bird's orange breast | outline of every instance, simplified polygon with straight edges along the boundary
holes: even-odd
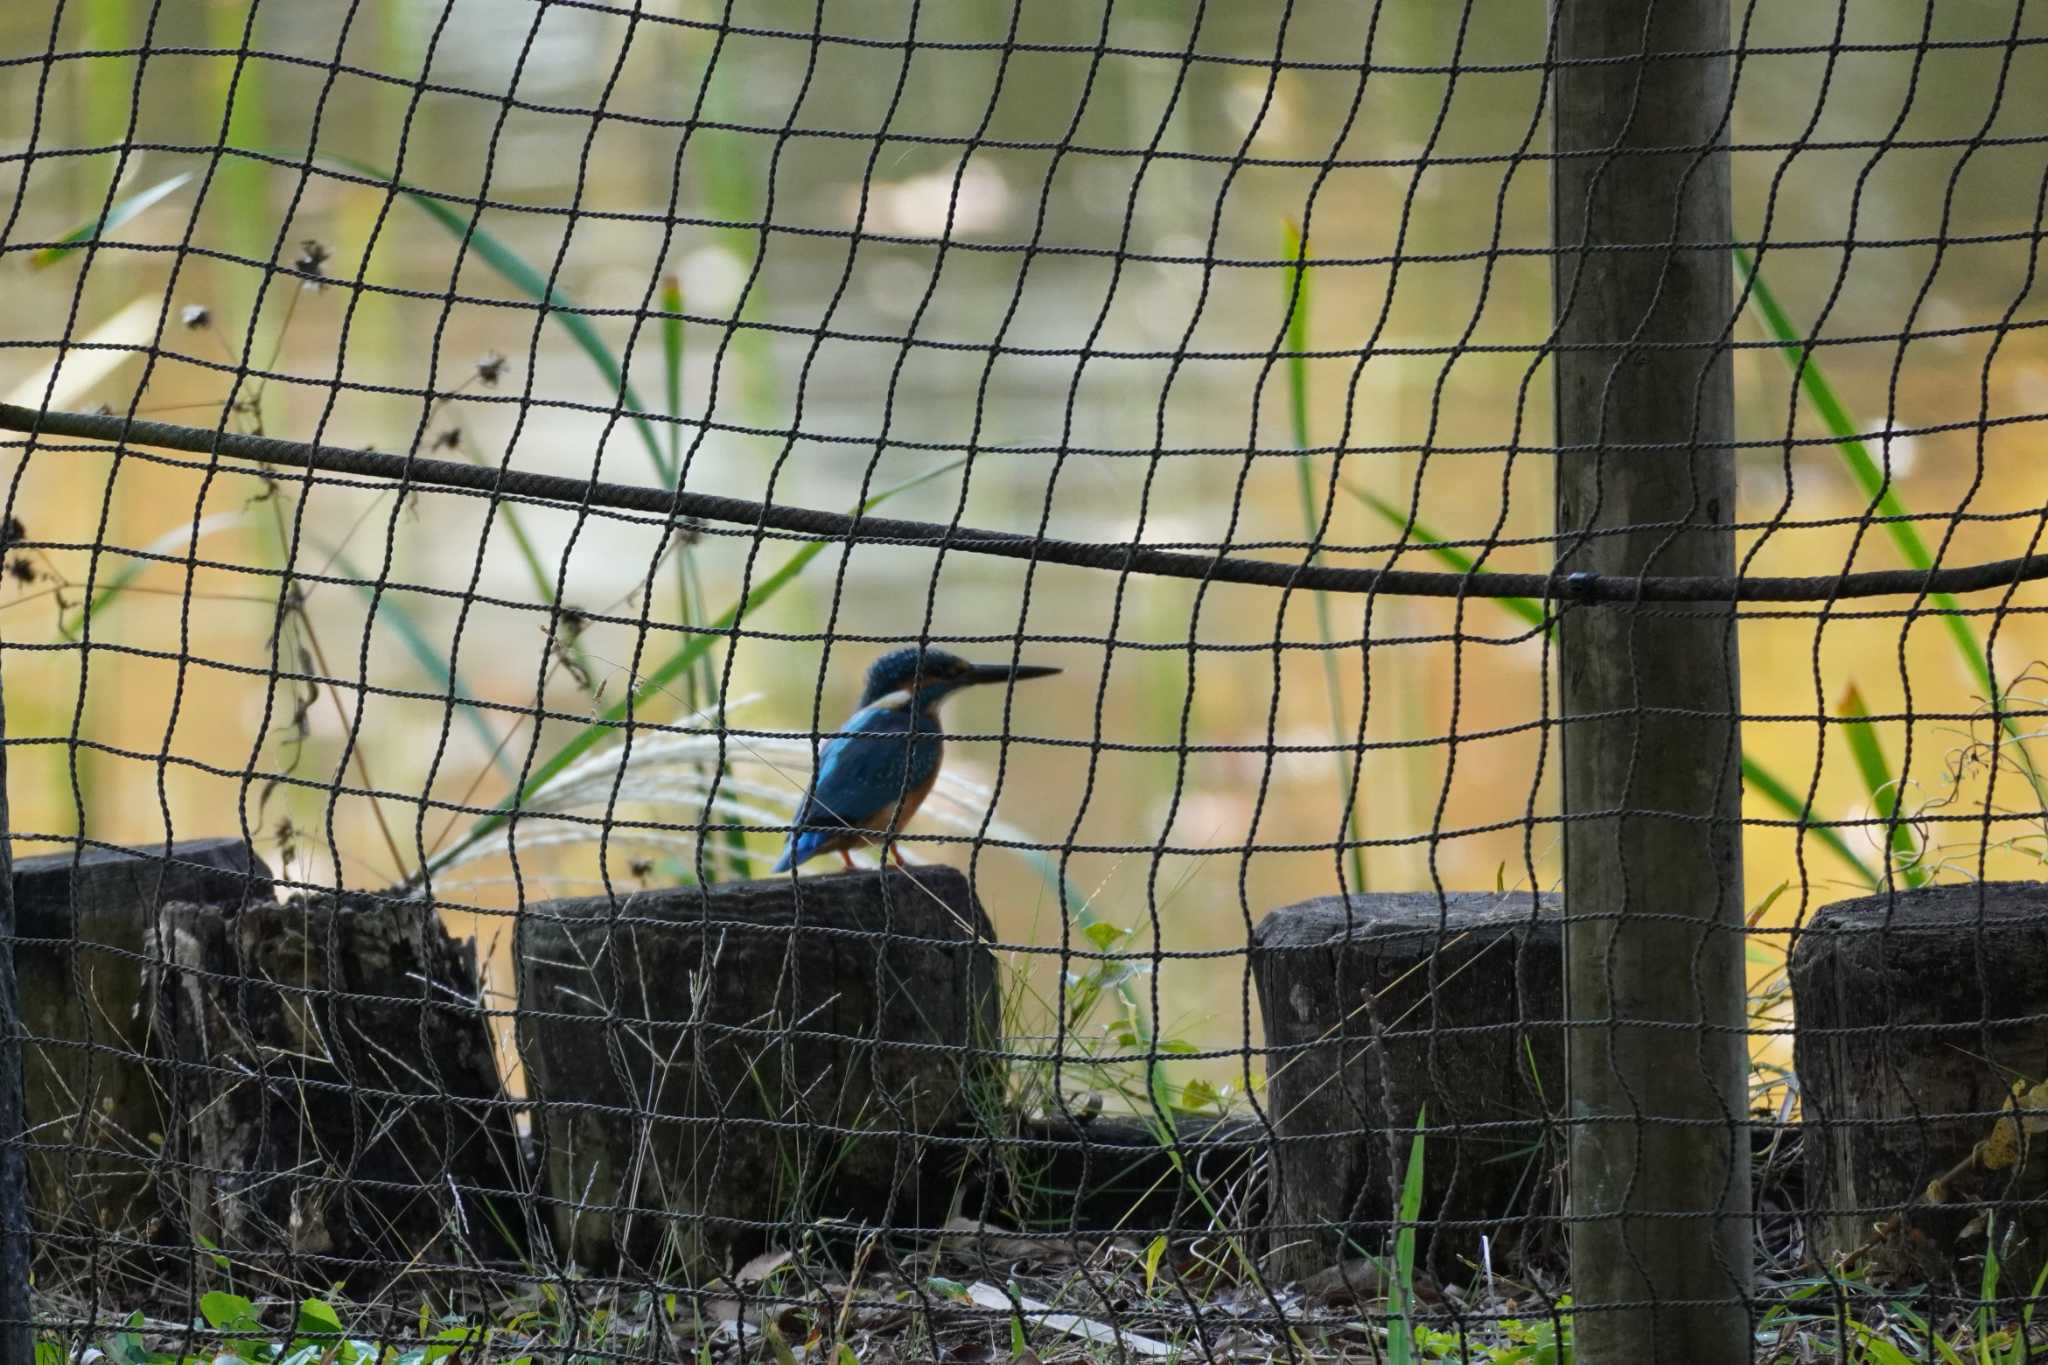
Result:
[[[899,831],[916,813],[935,785],[938,776],[935,770],[924,782],[906,791],[897,802],[887,805],[865,817],[851,822],[858,828],[877,834],[884,834]]]

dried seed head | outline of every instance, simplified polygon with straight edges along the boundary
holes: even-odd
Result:
[[[210,309],[204,305],[186,305],[181,311],[180,317],[183,326],[191,330],[201,330],[210,327],[212,322]]]
[[[31,585],[39,581],[40,576],[33,563],[24,556],[15,556],[7,562],[6,572],[15,582],[24,586]]]
[[[27,532],[23,523],[16,517],[10,515],[6,517],[4,525],[0,525],[0,551],[27,538]]]
[[[292,268],[301,274],[317,278],[324,277],[325,266],[331,255],[329,249],[315,239],[308,238],[302,241],[300,254],[292,263]]]
[[[475,371],[477,379],[487,387],[495,387],[501,380],[507,360],[503,355],[494,351],[476,363]]]
[[[442,431],[435,436],[431,444],[431,448],[437,450],[451,450],[456,448],[460,445],[462,438],[462,431],[454,426]]]

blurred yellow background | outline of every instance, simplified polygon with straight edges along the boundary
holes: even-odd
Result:
[[[55,46],[67,59],[13,67],[0,93],[7,190],[0,394],[40,404],[62,339],[156,349],[72,352],[51,402],[218,425],[295,437],[653,484],[656,465],[587,352],[472,244],[374,183],[393,170],[469,219],[574,302],[651,409],[665,408],[660,282],[673,273],[686,311],[679,434],[691,489],[832,509],[975,454],[889,502],[890,515],[1093,540],[1215,545],[1284,558],[1305,533],[1285,366],[1285,223],[1309,224],[1307,431],[1318,515],[1339,445],[1342,477],[1513,570],[1547,567],[1550,295],[1540,4],[1384,6],[1360,97],[1369,7],[1329,0],[1280,6],[1212,6],[1183,65],[1191,11],[1165,3],[1028,5],[1007,59],[1001,6],[927,6],[906,64],[907,4],[825,5],[826,43],[716,29],[718,5],[668,0],[638,22],[589,7],[372,0],[358,7],[175,3],[69,4]],[[678,581],[665,564],[636,631],[658,534],[611,517],[521,508],[539,559],[580,613],[588,686],[554,656],[525,558],[478,499],[280,480],[17,443],[4,456],[38,580],[2,589],[10,809],[17,852],[248,832],[276,869],[310,885],[389,886],[472,820],[418,800],[489,807],[532,751],[537,762],[678,645]],[[1265,910],[1339,888],[1342,804],[1315,600],[994,560],[871,545],[826,552],[748,621],[725,676],[741,731],[805,732],[846,715],[873,652],[926,630],[971,655],[1055,662],[1066,674],[1002,700],[974,694],[954,705],[952,769],[997,790],[997,819],[1036,843],[1077,846],[1067,876],[1098,917],[1184,958],[1139,981],[1165,1036],[1228,1053],[1254,1028],[1241,950]],[[1834,7],[1762,6],[1748,22],[1733,125],[1737,225],[1862,432],[1904,432],[1870,447],[1946,564],[2025,554],[2042,531],[2048,354],[2035,261],[2048,96],[2048,21],[1950,5],[1917,63],[1922,5],[1857,0],[1831,57]],[[1364,709],[1363,868],[1372,889],[1556,885],[1555,755],[1541,639],[1494,602],[1329,599],[1344,742]],[[1909,810],[1958,818],[1927,825],[1943,876],[2035,876],[2045,842],[2040,803],[2015,775],[1973,772],[1983,698],[1942,622],[1891,600],[1744,614],[1745,750],[1830,819],[1867,818],[1872,800],[1829,713],[1860,691]],[[1817,574],[1900,562],[1752,311],[1735,328],[1744,547],[1754,574]],[[520,859],[480,858],[434,879],[453,924],[477,932],[502,986],[514,906],[671,876],[639,844],[547,843],[548,823],[526,822]],[[1780,930],[1863,884],[1815,838],[1763,823],[1747,832],[1748,899]],[[974,855],[980,894],[1007,943],[1057,948],[1061,917],[1034,866],[998,846]],[[787,560],[794,543],[709,533],[689,549],[700,600],[714,617]],[[2044,667],[2040,587],[1969,599],[2003,680]],[[1332,564],[1388,563],[1397,528],[1340,489],[1324,536]],[[188,176],[91,252],[33,266],[33,249],[95,219],[117,175],[119,198]],[[357,587],[305,578],[280,634],[276,575],[294,538],[299,573],[393,584],[374,625]],[[421,648],[482,701],[558,712],[538,737],[511,712],[451,714]],[[84,589],[144,565],[91,621],[89,657],[71,639]],[[0,51],[42,52],[47,16],[0,10]],[[808,33],[812,6],[747,4],[753,29]],[[308,240],[328,252],[317,291],[258,265],[304,259]],[[688,826],[696,813],[639,801],[619,815]],[[1227,1055],[1182,1073],[1241,1085],[1244,1065]],[[800,785],[802,774],[758,764],[748,781]],[[680,684],[640,716],[682,715]],[[1852,849],[1880,864],[1876,835],[1847,829]],[[1045,991],[1056,957],[1019,959]],[[911,852],[966,863],[958,841]],[[1752,791],[1749,817],[1785,818]]]

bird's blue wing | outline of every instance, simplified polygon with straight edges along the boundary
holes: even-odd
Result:
[[[942,740],[931,720],[897,708],[873,707],[864,709],[844,724],[840,735],[826,743],[812,784],[797,814],[784,864],[789,866],[807,859],[835,836],[851,828],[865,828],[904,796],[932,778],[939,766]]]
[[[929,773],[935,762],[925,751],[935,748],[930,733],[912,733],[909,717],[899,710],[868,707],[844,724],[841,735],[829,741],[822,751],[819,766],[796,823],[834,829],[859,826],[872,819]]]

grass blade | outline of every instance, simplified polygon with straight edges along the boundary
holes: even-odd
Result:
[[[655,700],[704,653],[721,633],[767,602],[794,580],[829,542],[819,541],[802,547],[781,568],[755,586],[743,601],[732,606],[699,634],[694,634],[649,674],[631,694],[630,704],[636,710]],[[600,720],[578,731],[535,769],[526,784],[495,811],[479,819],[458,843],[429,861],[427,870],[435,870],[505,825],[516,810],[598,742],[614,734],[626,718],[629,702],[623,699],[605,711]]]
[[[143,548],[142,557],[130,558],[115,571],[102,577],[100,586],[91,600],[73,614],[59,618],[59,635],[67,641],[77,641],[89,620],[100,614],[144,572],[162,562],[156,557],[187,548],[206,536],[240,523],[243,514],[235,512],[209,515],[195,525],[180,525],[158,537]]]
[[[1789,787],[1745,753],[1741,760],[1741,772],[1746,785],[1801,825],[1811,817],[1811,807],[1802,802]],[[1807,831],[1851,865],[1867,886],[1875,890],[1883,885],[1878,873],[1852,849],[1835,829],[1821,825]]]
[[[221,55],[211,62],[211,94],[219,100],[227,115],[227,140],[244,147],[268,144],[273,73],[265,61],[239,53],[252,42],[261,46],[257,20],[270,18],[242,5],[205,6],[207,42]],[[249,157],[225,157],[216,162],[206,202],[213,218],[221,222],[229,250],[250,261],[266,261],[275,249],[276,223],[268,200],[272,167]],[[250,317],[260,288],[256,272],[235,269],[222,284],[223,302],[231,301],[235,314]]]
[[[1997,1231],[1995,1210],[1986,1210],[1985,1249],[1980,1284],[1980,1300],[1975,1315],[1975,1345],[1980,1365],[1994,1365],[1989,1341],[1996,1330],[1996,1303],[2000,1269],[1996,1237]]]
[[[333,564],[353,581],[351,585],[368,601],[376,599],[380,616],[387,620],[404,645],[427,674],[454,699],[455,704],[501,772],[509,781],[517,781],[518,773],[483,714],[467,698],[447,658],[430,642],[422,628],[390,591],[376,597],[375,584],[340,549],[315,543],[315,548],[332,560]]]
[[[1857,434],[1857,430],[1816,361],[1808,352],[1806,339],[1793,325],[1743,249],[1735,248],[1735,258],[1765,324],[1787,362],[1795,371],[1804,392],[1834,439],[1841,454],[1864,491],[1875,500],[1878,512],[1888,517],[1904,517],[1905,510],[1892,485]],[[1892,521],[1884,527],[1909,565],[1918,568],[1931,568],[1933,557],[1911,521]]]
[[[75,406],[78,401],[142,354],[153,344],[164,315],[165,301],[160,293],[148,289],[72,344],[61,356],[55,356],[9,389],[3,401],[40,411],[54,411]]]
[[[683,415],[684,303],[679,276],[672,271],[663,277],[660,294],[661,325],[666,413],[677,420]],[[679,546],[675,560],[679,623],[689,626],[702,616],[691,543]],[[694,713],[716,690],[713,659],[707,650],[685,676],[685,705]],[[724,845],[733,877],[745,881],[752,876],[751,862],[746,852],[744,832],[736,828],[725,830]],[[681,469],[681,421],[670,421],[667,432],[670,469]]]
[[[1851,1319],[1851,1324],[1870,1359],[1876,1365],[1916,1365],[1916,1363],[1879,1331],[1862,1322]]]
[[[664,315],[661,326],[664,364],[666,411],[672,418],[682,415],[682,368],[684,337],[682,317],[683,301],[679,277],[672,272],[663,277],[659,306]],[[680,423],[671,423],[668,430],[668,456],[671,469],[679,468],[681,431]]]
[[[508,533],[525,567],[541,601],[552,608],[555,604],[554,576],[548,572],[535,543],[524,526],[515,505],[507,499],[495,503],[493,511],[502,516]],[[482,463],[473,459],[471,463]]]
[[[819,541],[802,547],[781,568],[755,586],[746,597],[708,625],[704,633],[695,634],[650,673],[631,694],[630,705],[637,710],[658,698],[723,632],[766,603],[796,578],[829,542]],[[605,711],[600,720],[578,731],[547,759],[537,766],[526,784],[495,811],[481,818],[459,842],[430,861],[427,870],[434,870],[505,825],[510,816],[591,747],[615,733],[626,717],[629,703],[623,699]]]
[[[1312,469],[1313,459],[1308,453],[1308,414],[1306,358],[1310,296],[1305,243],[1293,222],[1282,220],[1284,245],[1294,264],[1284,278],[1288,291],[1286,341],[1289,354],[1286,364],[1292,438],[1297,451],[1295,463],[1305,536],[1315,538],[1320,524]],[[1331,731],[1338,786],[1346,801],[1346,826],[1351,846],[1347,852],[1353,891],[1367,889],[1359,805],[1353,780],[1351,757],[1342,747],[1347,741],[1340,676],[1334,651],[1329,647],[1333,638],[1328,595],[1317,590],[1311,594],[1320,642],[1326,647],[1319,651],[1330,713]],[[1303,563],[1311,566],[1321,556],[1311,552]]]
[[[551,608],[556,608],[555,577],[548,569],[520,516],[516,504],[509,500],[495,500],[491,509],[493,516],[500,517],[528,573],[539,601]],[[593,677],[590,663],[574,631],[559,627],[553,637],[579,683]],[[458,447],[470,462],[481,467],[486,464],[464,445]]]
[[[31,256],[31,265],[37,269],[45,268],[93,240],[103,240],[110,234],[180,188],[192,179],[192,172],[184,172],[135,193],[116,200],[99,219],[77,228]]]
[[[1419,1110],[1402,1183],[1393,1269],[1388,1295],[1388,1365],[1414,1365],[1415,1343],[1411,1312],[1415,1301],[1414,1278],[1416,1232],[1420,1219],[1424,1175],[1426,1106]]]
[[[460,241],[466,235],[477,256],[499,273],[510,285],[547,307],[548,316],[559,324],[600,371],[636,427],[664,487],[673,487],[676,473],[646,416],[646,408],[627,379],[617,357],[604,342],[589,319],[579,313],[561,310],[575,305],[559,288],[550,288],[545,275],[530,265],[507,245],[433,194],[398,181],[391,173],[337,154],[321,153],[322,158],[343,165],[360,174],[392,186]]]
[[[660,294],[661,324],[666,410],[671,418],[680,418],[683,411],[683,390],[684,326],[681,316],[684,302],[678,276],[672,272],[664,276]],[[691,625],[697,592],[694,585],[691,546],[685,544],[678,550],[676,561],[679,614],[682,625]],[[699,667],[687,677],[686,704],[694,711],[714,689],[709,654],[700,659]],[[668,456],[671,468],[681,468],[681,422],[672,422],[668,429]]]
[[[1766,328],[1829,433],[1849,470],[1883,517],[1904,518],[1907,512],[1887,474],[1871,456],[1855,424],[1829,384],[1805,337],[1796,329],[1744,249],[1735,248],[1735,261]],[[1995,708],[2002,703],[1983,646],[1952,593],[1932,593],[1928,600],[1945,614],[1941,617],[1969,674]],[[1908,565],[1919,570],[1933,567],[1933,557],[1915,524],[1907,520],[1890,520],[1883,527]],[[2002,724],[2013,742],[2017,759],[2038,800],[2048,809],[2048,788],[2033,763],[2018,722],[2007,717]]]
[[[1346,491],[1414,539],[1416,548],[1425,550],[1457,572],[1485,574],[1487,569],[1475,568],[1476,560],[1455,546],[1446,543],[1444,538],[1422,523],[1410,518],[1379,496],[1343,480],[1340,484]],[[1525,597],[1512,596],[1491,599],[1534,628],[1548,629],[1549,617],[1539,602]]]
[[[1879,819],[1890,821],[1897,806],[1898,786],[1891,774],[1874,727],[1867,719],[1869,712],[1858,688],[1851,682],[1838,705],[1838,715],[1845,718],[1842,730]],[[1909,886],[1919,887],[1928,880],[1927,870],[1921,863],[1914,830],[1903,820],[1892,831],[1890,856]]]
[[[1365,489],[1343,482],[1345,490],[1419,542],[1419,546],[1459,573],[1486,573],[1484,568],[1475,568],[1475,559],[1456,547],[1442,542],[1444,538]],[[1811,817],[1811,809],[1761,763],[1745,752],[1740,761],[1743,782],[1790,817],[1802,824]],[[1833,828],[1815,826],[1810,833],[1854,868],[1859,877],[1871,888],[1882,886],[1881,878]],[[1491,599],[1534,628],[1548,630],[1548,618],[1539,602],[1523,597],[1505,597]]]
[[[1288,356],[1286,363],[1290,401],[1290,417],[1293,440],[1298,450],[1308,446],[1308,424],[1306,366],[1307,334],[1310,297],[1305,245],[1294,222],[1283,220],[1283,237],[1287,257],[1295,263],[1284,278],[1288,293],[1288,319],[1286,333]]]
[[[491,813],[481,817],[454,845],[429,860],[423,872],[437,871],[465,851],[505,826],[515,812],[594,745],[616,733],[630,709],[636,710],[654,701],[730,628],[769,601],[792,582],[826,547],[839,542],[818,540],[800,548],[784,564],[700,632],[691,636],[638,683],[629,696],[606,710],[598,720],[578,731],[536,768],[526,783]],[[956,460],[871,495],[860,507],[864,513],[892,497],[961,467],[965,460]]]

